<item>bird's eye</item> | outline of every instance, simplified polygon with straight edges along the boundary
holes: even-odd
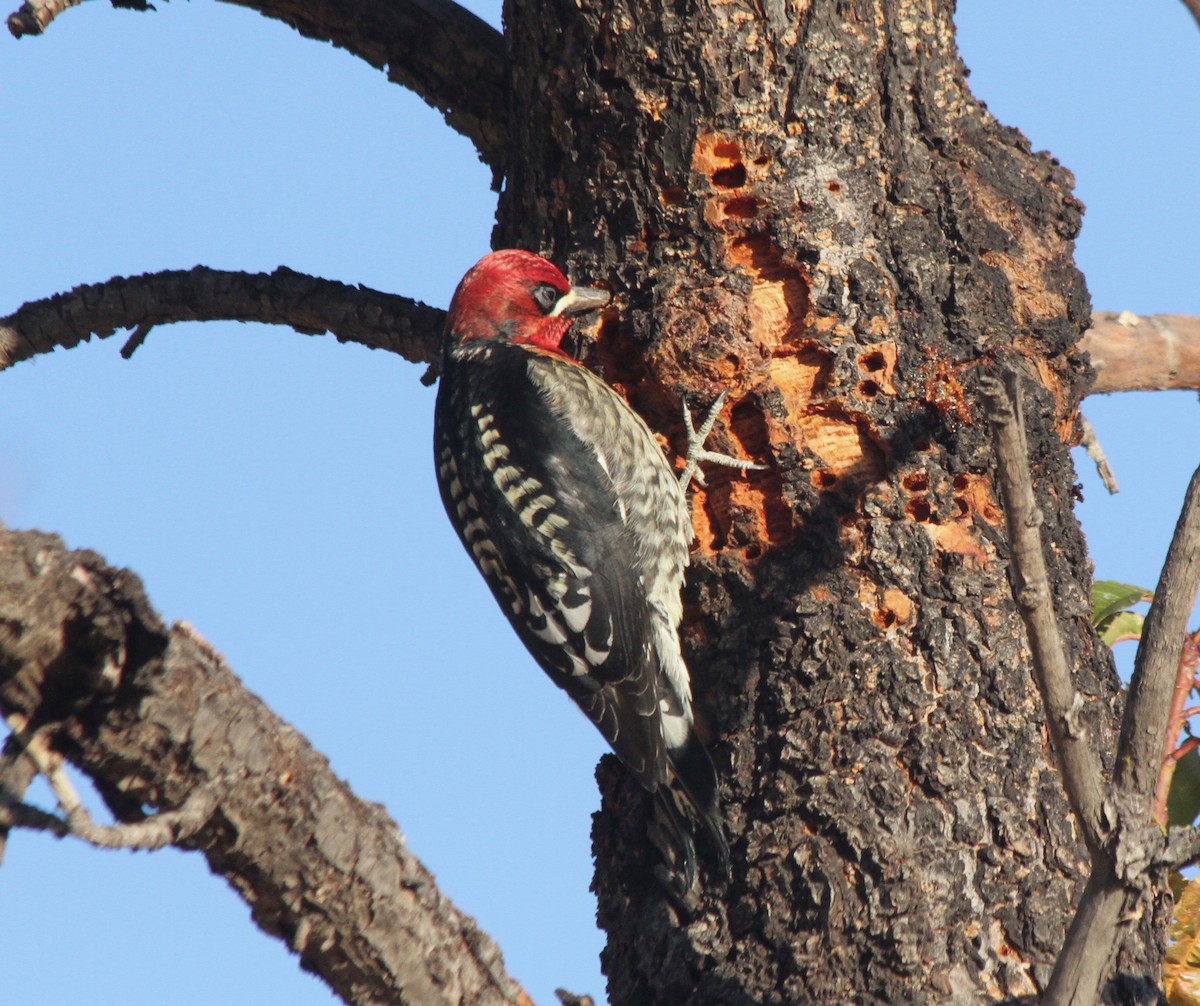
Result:
[[[535,301],[545,312],[549,313],[561,295],[560,290],[549,284],[541,284],[532,291],[532,296]]]

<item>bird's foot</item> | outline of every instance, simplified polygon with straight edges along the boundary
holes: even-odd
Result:
[[[680,475],[680,487],[685,492],[693,479],[702,487],[706,486],[705,479],[698,466],[704,461],[742,471],[765,470],[766,466],[705,449],[704,445],[728,395],[728,389],[722,391],[710,408],[699,429],[695,428],[691,414],[685,399],[682,405],[688,444],[684,468]]]

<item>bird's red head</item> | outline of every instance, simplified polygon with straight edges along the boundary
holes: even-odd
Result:
[[[468,271],[456,289],[449,308],[446,330],[448,344],[453,345],[476,339],[499,339],[516,343],[527,343],[561,354],[560,343],[572,324],[572,316],[588,309],[603,306],[609,299],[609,292],[585,287],[572,287],[562,272],[546,259],[524,250],[505,249],[487,255]]]

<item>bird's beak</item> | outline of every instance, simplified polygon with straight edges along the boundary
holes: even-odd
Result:
[[[560,297],[548,315],[552,317],[577,315],[586,311],[602,307],[608,303],[611,295],[607,290],[580,286],[571,286],[567,292]]]

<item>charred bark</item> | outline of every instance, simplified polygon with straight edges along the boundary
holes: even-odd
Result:
[[[1043,717],[1005,572],[1005,536],[975,384],[987,368],[1016,367],[1027,377],[1026,421],[1062,633],[1103,748],[1112,751],[1119,688],[1107,653],[1087,627],[1087,550],[1072,512],[1075,411],[1091,373],[1073,349],[1089,320],[1088,292],[1071,256],[1082,213],[1069,172],[993,119],[967,90],[948,3],[638,4],[618,0],[590,5],[509,3],[506,15],[513,75],[509,175],[493,243],[537,248],[569,263],[578,279],[612,285],[615,305],[601,324],[592,360],[678,448],[677,398],[730,388],[733,404],[720,448],[772,466],[742,481],[717,473],[692,502],[698,538],[687,593],[686,647],[720,773],[735,864],[729,887],[711,877],[707,911],[681,924],[652,880],[641,818],[648,803],[622,772],[601,770],[606,806],[594,828],[601,924],[610,932],[605,961],[613,1003],[963,1002],[1036,996],[1060,947],[1087,863],[1045,742]],[[1160,952],[1153,909],[1129,939],[1109,995],[1115,1002],[1151,1000]]]

